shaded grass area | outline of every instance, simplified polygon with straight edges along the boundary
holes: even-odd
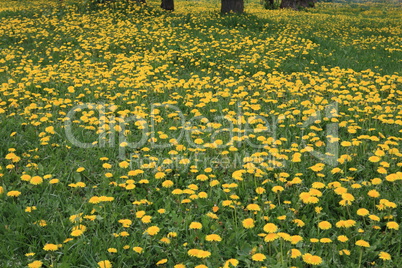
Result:
[[[152,12],[152,16],[160,16],[172,30],[193,36],[204,42],[208,43],[211,39],[208,34],[200,33],[199,28],[219,27],[225,34],[214,34],[213,38],[225,38],[233,28],[238,31],[240,35],[260,39],[276,37],[286,31],[299,37],[307,39],[319,46],[307,55],[301,55],[286,60],[274,70],[286,73],[309,71],[320,71],[321,66],[346,68],[350,68],[356,71],[371,69],[382,74],[389,74],[400,71],[400,66],[402,55],[401,49],[394,51],[386,51],[383,46],[376,45],[375,39],[382,39],[400,43],[401,39],[396,38],[399,32],[393,33],[387,29],[397,28],[399,24],[397,19],[393,20],[387,19],[388,12],[381,7],[337,7],[331,9],[332,14],[324,8],[302,11],[298,15],[291,13],[280,14],[281,11],[265,11],[266,15],[262,17],[249,13],[242,15],[221,15],[215,12],[207,11],[199,16],[195,17],[190,14],[165,13],[153,6],[151,1],[150,6],[141,8],[145,21],[152,18],[145,14]],[[53,39],[61,34],[53,24],[41,25],[51,34],[47,37],[41,40],[29,34],[17,38],[4,35],[0,37],[4,44],[19,44],[28,51],[36,51],[37,59],[42,58],[41,64],[45,65],[49,63],[45,58],[45,51],[49,45],[54,44]],[[37,9],[18,11],[0,11],[0,17],[29,18],[37,18],[42,16],[60,19],[69,14],[65,6],[43,6]],[[120,46],[110,47],[108,53],[134,53],[153,49],[155,45],[151,43],[138,45],[134,39],[128,44],[126,49],[121,49]],[[119,5],[114,4],[112,8],[116,10],[109,22],[113,24],[120,20],[132,20],[133,14],[125,11],[133,9],[129,4]],[[95,5],[85,6],[78,4],[69,7],[95,17],[103,15],[96,15],[109,5]],[[79,43],[73,31],[71,35],[63,36],[63,41],[59,40],[58,45],[69,43],[72,48],[78,47]],[[171,43],[167,45],[168,49],[174,50],[181,47],[181,41],[177,39],[177,43]],[[77,22],[76,34],[81,34],[85,29],[84,24]],[[221,60],[228,58],[236,58],[236,54],[228,53],[219,56]],[[62,60],[66,55],[56,53],[53,63]],[[249,73],[257,73],[262,67],[255,68],[248,68]],[[194,68],[190,65],[187,71],[199,72],[201,68]],[[354,43],[352,41],[366,39],[368,44]],[[141,16],[141,10],[136,16]],[[96,55],[91,59],[96,61]],[[369,10],[370,14],[364,14]],[[38,48],[37,43],[42,44]],[[376,19],[372,18],[374,13]],[[167,48],[162,46],[162,50]]]

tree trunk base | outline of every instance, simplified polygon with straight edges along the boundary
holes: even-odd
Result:
[[[174,0],[162,0],[161,4],[161,8],[165,10],[169,10],[173,11],[174,9]]]
[[[265,9],[273,9],[275,8],[274,1],[275,0],[264,0],[263,3]]]
[[[244,1],[242,0],[222,0],[221,3],[221,13],[228,13],[232,12],[237,13],[243,13],[244,11]]]
[[[282,0],[280,7],[281,8],[291,8],[295,10],[299,10],[303,8],[307,8],[314,7],[315,5],[316,0]]]

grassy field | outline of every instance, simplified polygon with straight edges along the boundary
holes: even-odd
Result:
[[[0,9],[0,267],[198,267],[393,267],[401,267],[402,171],[402,6],[378,3],[352,4],[318,3],[315,9],[297,12],[289,10],[264,10],[258,3],[246,2],[246,15],[219,15],[219,2],[177,1],[175,12],[162,12],[157,1],[148,1],[148,6],[120,3],[106,6],[86,5],[70,1],[1,1]]]

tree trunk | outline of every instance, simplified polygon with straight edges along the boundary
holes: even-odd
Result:
[[[244,11],[244,0],[221,0],[221,13],[228,13],[232,12],[237,13],[243,13]]]
[[[161,8],[166,10],[170,10],[173,11],[174,9],[174,0],[162,0],[161,4]]]
[[[264,0],[264,8],[267,9],[273,9],[275,8],[274,4],[274,0]]]
[[[304,8],[314,7],[315,5],[316,0],[282,0],[280,7],[283,8],[291,8],[297,10]]]

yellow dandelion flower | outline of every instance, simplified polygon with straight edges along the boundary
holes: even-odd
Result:
[[[319,189],[321,189],[325,187],[325,184],[321,182],[315,182],[312,184],[312,188]]]
[[[187,199],[183,199],[181,202],[182,204],[191,203],[191,200],[186,198]],[[192,197],[199,197],[197,195],[193,195]]]
[[[370,245],[367,241],[363,240],[360,240],[356,241],[355,245],[362,247],[370,247]]]
[[[82,172],[86,169],[84,167],[81,167],[77,168],[76,172]]]
[[[152,219],[152,216],[146,215],[142,217],[141,220],[143,223],[150,223]]]
[[[346,220],[345,223],[345,227],[348,228],[352,227],[356,225],[356,221],[349,219],[350,220]]]
[[[144,233],[146,233],[152,236],[157,234],[158,232],[159,234],[160,228],[156,226],[152,226],[148,228]]]
[[[349,240],[347,236],[343,235],[339,235],[337,238],[337,240],[341,242],[345,242]]]
[[[302,256],[304,262],[311,265],[320,265],[322,262],[322,258],[318,256],[307,253]]]
[[[369,211],[368,210],[364,208],[359,208],[361,209],[358,209],[356,213],[357,213],[357,215],[361,216],[365,216],[369,215]]]
[[[301,199],[303,203],[308,204],[314,204],[318,202],[320,200],[316,197],[311,195],[307,192],[303,192],[299,195],[300,201]]]
[[[183,190],[179,189],[174,189],[172,192],[173,195],[179,195],[183,193]]]
[[[382,183],[382,180],[379,178],[375,178],[371,180],[371,183],[374,185],[378,185]]]
[[[88,202],[94,204],[96,204],[100,202],[100,200],[98,196],[94,196],[90,198]]]
[[[385,261],[387,260],[391,260],[391,255],[389,253],[385,252],[380,252],[378,256],[379,256],[379,258]]]
[[[167,236],[170,237],[177,237],[178,234],[175,232],[169,232]]]
[[[341,220],[337,222],[336,225],[337,228],[349,228],[355,225],[357,223],[353,220]]]
[[[236,267],[238,266],[239,262],[237,259],[230,259],[226,261],[223,267],[223,268],[227,268]]]
[[[209,251],[199,250],[197,256],[199,258],[207,258],[211,256],[211,253]]]
[[[246,171],[244,170],[238,170],[232,173],[232,178],[233,178],[237,180],[242,181],[243,179],[242,177],[245,172],[246,174]]]
[[[168,259],[163,259],[159,260],[156,264],[157,266],[160,265],[167,263]]]
[[[17,197],[21,195],[21,192],[19,191],[14,191],[16,190],[12,191],[9,191],[7,194],[7,196],[12,197]]]
[[[145,211],[138,211],[137,210],[136,215],[137,218],[141,218],[147,213]]]
[[[292,221],[299,227],[301,227],[305,226],[305,224],[302,220],[298,219],[296,219]]]
[[[220,242],[222,240],[221,236],[220,236],[216,234],[209,234],[211,235],[207,235],[205,238],[206,241],[210,241],[211,242],[215,241]]]
[[[204,199],[208,197],[208,194],[205,192],[200,192],[198,195],[199,198],[203,198]]]
[[[26,181],[30,181],[31,180],[31,176],[27,174],[23,174],[20,178],[22,179],[20,180]]]
[[[369,161],[373,163],[379,162],[381,159],[381,157],[377,156],[372,156],[368,158]]]
[[[347,188],[343,187],[336,187],[338,188],[334,189],[334,192],[339,195],[341,195],[345,193],[347,193]]]
[[[398,173],[393,173],[386,176],[385,179],[390,182],[393,182],[398,180],[402,180],[402,172],[396,172]]]
[[[399,225],[398,223],[394,221],[390,221],[389,223],[388,221],[386,225],[388,229],[399,230]]]
[[[87,227],[81,224],[80,225],[74,226],[72,229],[72,231],[78,230],[82,230],[80,231],[85,232],[87,228]]]
[[[226,200],[222,201],[222,206],[226,207],[232,205],[233,203],[233,201],[231,200]]]
[[[282,186],[274,186],[272,189],[273,192],[275,193],[279,193],[285,190],[284,189]]]
[[[387,169],[386,169],[383,167],[379,167],[377,170],[378,173],[383,174],[387,174],[388,173]]]
[[[295,258],[297,258],[301,256],[302,255],[300,251],[297,249],[291,249],[288,253],[289,256],[290,254],[290,257],[294,259]]]
[[[263,254],[261,253],[257,253],[253,255],[251,256],[253,257],[251,257],[253,261],[256,261],[261,262],[265,260],[266,258],[267,257]]]
[[[380,196],[380,193],[376,190],[371,190],[366,194],[370,197],[377,198]]]
[[[55,184],[59,183],[59,179],[51,179],[49,182],[49,184]]]
[[[316,172],[322,171],[324,169],[325,165],[326,164],[321,163],[317,163],[316,165],[309,167],[310,169]]]
[[[43,227],[47,226],[47,222],[44,220],[40,220],[33,223],[36,224],[42,227]]]
[[[264,241],[267,242],[271,242],[279,238],[279,235],[276,233],[269,233],[264,237]]]
[[[133,251],[135,251],[135,252],[140,254],[143,253],[143,248],[141,247],[133,247]]]
[[[81,236],[84,232],[84,231],[80,229],[75,229],[77,230],[73,230],[70,235],[74,237],[76,237]]]
[[[11,161],[15,163],[20,161],[22,159],[14,153],[10,153],[6,155],[5,159],[11,160],[13,160]]]
[[[160,239],[160,242],[167,244],[170,244],[171,242],[171,240],[169,238],[165,237],[164,237]]]
[[[320,241],[320,243],[330,243],[333,241],[329,238],[321,238]]]
[[[251,211],[259,211],[261,210],[259,205],[257,204],[250,204],[248,205],[247,205],[246,209],[250,210]]]
[[[106,260],[98,262],[98,267],[101,268],[112,268],[112,264],[109,260]]]
[[[83,182],[77,182],[76,185],[76,187],[82,188],[86,187],[86,184]]]
[[[106,169],[110,169],[112,166],[112,165],[108,163],[104,163],[103,162],[102,167]]]
[[[110,202],[114,200],[114,197],[100,196],[99,199],[99,201],[104,202]]]
[[[35,260],[37,261],[34,261],[28,264],[28,267],[31,268],[41,268],[43,264],[43,262],[41,261]]]
[[[343,193],[341,196],[343,197],[341,198],[347,201],[355,201],[355,199],[353,195],[349,193]]]
[[[263,194],[266,190],[265,189],[261,187],[257,187],[255,191],[256,191],[257,194]]]
[[[189,228],[190,229],[202,229],[202,224],[199,222],[191,222]]]
[[[349,256],[350,255],[350,251],[346,249],[342,249],[344,250],[339,251],[339,255],[345,255]]]
[[[167,211],[164,209],[159,209],[156,211],[160,214],[163,214]]]
[[[194,143],[198,145],[200,145],[204,143],[203,139],[199,138],[198,138],[194,140]]]
[[[303,241],[303,237],[302,237],[299,235],[293,235],[295,236],[291,236],[290,240],[291,244],[296,244],[302,241]]]
[[[254,220],[251,218],[246,218],[248,219],[244,219],[242,222],[243,227],[247,229],[250,229],[255,227]]]
[[[193,257],[197,257],[198,255],[199,250],[197,249],[189,249],[191,250],[187,250],[189,251],[187,252],[189,256]]]
[[[330,222],[326,221],[321,221],[318,225],[319,228],[323,230],[327,230],[331,228],[332,226],[332,224]]]
[[[124,161],[123,161],[119,163],[119,167],[122,168],[128,168],[130,164],[128,163],[130,162]]]
[[[263,228],[263,230],[267,233],[274,233],[278,231],[278,227],[275,224],[271,223],[267,223]]]
[[[196,180],[205,181],[209,179],[209,177],[207,175],[203,174],[199,174],[198,176],[197,174]]]
[[[46,244],[45,244],[43,248],[45,251],[56,251],[58,249],[58,245],[54,244],[48,244],[50,243]]]
[[[31,206],[33,207],[26,207],[25,212],[31,212],[35,210],[37,210],[36,206]]]
[[[281,215],[283,216],[278,216],[277,219],[280,220],[286,220],[287,216],[285,215]],[[284,203],[285,203],[285,202],[284,201]]]
[[[122,227],[129,228],[132,223],[133,222],[129,219],[122,219],[118,221],[118,222],[122,224]]]
[[[380,221],[380,218],[378,216],[374,215],[369,215],[369,219],[373,220],[374,221]]]
[[[212,180],[212,182],[211,180],[209,184],[211,188],[212,187],[213,187],[220,184],[221,183],[217,180]]]
[[[161,179],[166,177],[166,173],[162,172],[158,172],[155,174],[155,178],[157,179]]]
[[[167,188],[169,188],[173,186],[174,184],[174,182],[170,180],[166,180],[162,183],[162,187]]]

